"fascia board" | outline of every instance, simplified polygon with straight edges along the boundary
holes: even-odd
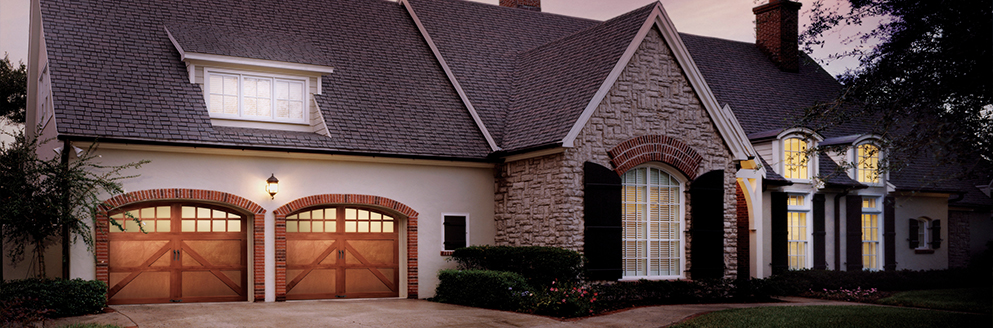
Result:
[[[440,52],[440,51],[413,9],[411,4],[406,0],[400,0],[400,5],[407,10],[418,29],[448,78],[457,92],[473,119],[484,136],[492,151],[498,151],[502,149],[497,145],[483,122],[471,103],[462,87]]]
[[[243,65],[270,68],[293,70],[326,74],[332,74],[334,71],[334,67],[319,65],[297,63],[269,60],[210,54],[198,53],[185,51],[167,28],[165,28],[169,38],[172,43],[178,51],[182,61],[195,60],[226,64]]]
[[[728,108],[721,108],[716,99],[689,53],[661,4],[657,4],[631,43],[571,130],[562,141],[563,147],[573,147],[575,140],[592,115],[595,110],[603,100],[633,56],[651,28],[658,26],[661,33],[694,90],[697,94],[729,149],[734,160],[747,160],[756,154],[743,130]]]

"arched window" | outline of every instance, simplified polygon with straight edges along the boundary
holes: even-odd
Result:
[[[683,271],[683,218],[681,214],[682,194],[682,182],[667,171],[653,166],[643,166],[631,170],[622,175],[623,235],[623,278],[669,278],[680,277]]]
[[[858,182],[876,184],[880,183],[879,179],[880,175],[879,161],[880,157],[880,148],[870,143],[866,143],[857,146],[856,163],[856,177]]]
[[[788,138],[783,141],[783,159],[784,166],[783,175],[788,179],[809,179],[808,159],[807,150],[807,142],[803,139],[796,137]]]

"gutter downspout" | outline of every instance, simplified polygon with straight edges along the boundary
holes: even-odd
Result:
[[[60,219],[61,223],[62,243],[62,279],[69,280],[69,274],[70,258],[69,254],[70,248],[70,231],[68,221],[70,209],[70,203],[68,189],[69,154],[71,145],[70,141],[67,139],[63,141],[63,147],[61,155],[61,162],[63,173],[61,184],[62,200],[62,214]]]
[[[840,206],[839,199],[843,197],[848,195],[851,189],[849,188],[845,188],[842,193],[838,194],[834,197],[834,263],[835,271],[840,271],[841,265],[840,238]]]

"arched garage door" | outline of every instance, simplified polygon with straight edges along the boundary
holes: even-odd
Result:
[[[108,238],[109,248],[109,281],[108,304],[186,302],[247,301],[247,221],[243,215],[221,207],[199,204],[173,203],[156,203],[129,206],[110,213],[110,217],[122,224],[121,228],[111,225]],[[132,217],[141,220],[135,223]]]
[[[399,293],[399,221],[391,215],[368,208],[341,205],[308,209],[286,216],[286,299],[366,298],[375,297],[397,297]]]

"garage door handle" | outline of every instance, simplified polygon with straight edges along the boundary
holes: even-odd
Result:
[[[173,260],[179,261],[180,250],[173,250]]]
[[[338,250],[338,257],[339,259],[343,259],[344,257],[344,251],[342,250]]]

